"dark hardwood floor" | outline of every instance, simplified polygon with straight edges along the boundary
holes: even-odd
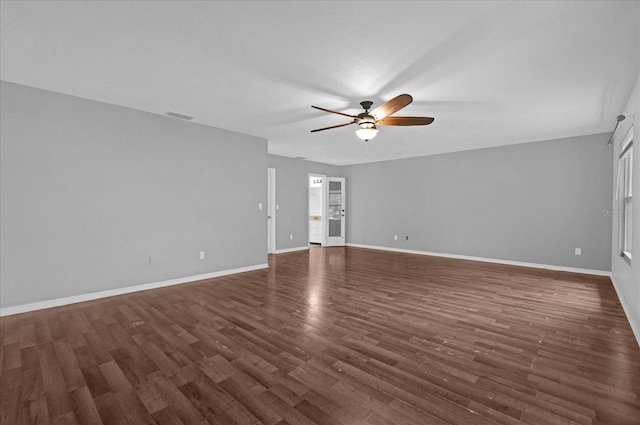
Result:
[[[609,278],[450,259],[350,248],[313,248],[309,251],[271,256],[269,269],[0,318],[1,424],[320,424],[324,425],[447,424],[583,424],[636,425],[640,423],[640,352]]]

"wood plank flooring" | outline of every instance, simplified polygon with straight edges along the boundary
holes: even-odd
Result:
[[[609,278],[355,248],[313,248],[308,251],[271,256],[269,269],[0,318],[0,418],[2,425],[33,424],[255,424],[384,425],[583,424],[636,425],[640,423],[640,352]]]

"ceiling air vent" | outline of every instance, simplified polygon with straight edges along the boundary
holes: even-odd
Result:
[[[191,120],[195,117],[185,115],[178,113],[169,111],[165,114],[168,116],[185,120]]]

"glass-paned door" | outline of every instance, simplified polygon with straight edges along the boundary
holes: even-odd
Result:
[[[346,210],[345,203],[346,195],[345,178],[327,177],[327,201],[326,205],[327,209],[326,232],[326,246],[341,246],[345,245]]]

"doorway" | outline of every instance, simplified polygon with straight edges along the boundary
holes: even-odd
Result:
[[[344,246],[346,241],[345,237],[346,223],[346,209],[345,205],[346,193],[345,179],[315,174],[308,174],[308,223],[309,245],[337,246]]]
[[[309,243],[311,245],[324,245],[324,181],[326,177],[322,175],[315,175],[309,174],[308,179],[308,217],[309,221],[308,225]]]

